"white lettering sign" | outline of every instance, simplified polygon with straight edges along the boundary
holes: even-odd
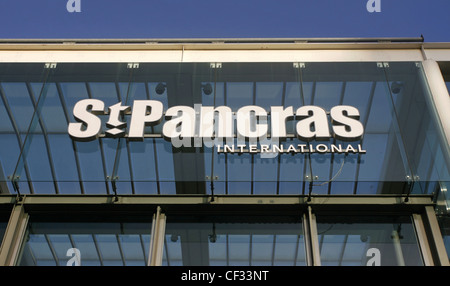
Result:
[[[109,115],[104,136],[109,137],[126,137],[131,140],[142,140],[145,136],[145,126],[160,124],[165,117],[162,129],[162,136],[171,141],[174,147],[192,147],[193,138],[195,147],[200,147],[202,143],[209,147],[217,146],[217,152],[240,153],[246,151],[263,153],[267,155],[275,153],[302,153],[306,152],[329,153],[366,153],[360,145],[356,146],[349,144],[347,146],[319,144],[314,147],[310,144],[307,151],[305,145],[289,146],[285,148],[279,144],[279,140],[294,136],[306,142],[317,141],[326,141],[333,138],[343,141],[357,141],[363,138],[364,128],[359,119],[360,115],[358,109],[352,106],[344,105],[335,106],[328,112],[321,107],[311,105],[299,107],[294,111],[293,107],[274,106],[270,107],[270,112],[259,106],[252,105],[240,107],[234,115],[230,107],[224,106],[213,107],[197,104],[193,107],[185,106],[175,106],[168,108],[164,115],[162,102],[154,100],[135,100],[132,107],[122,105],[120,102],[109,107],[106,112],[103,101],[96,99],[86,99],[78,102],[74,107],[73,112],[76,122],[69,123],[68,130],[69,135],[75,140],[88,141],[94,140],[102,134],[102,123],[98,115]],[[286,121],[296,119],[294,134],[288,134],[286,127]],[[132,113],[127,134],[127,123],[123,116]],[[245,143],[250,142],[247,150]],[[237,144],[234,142],[237,137]]]

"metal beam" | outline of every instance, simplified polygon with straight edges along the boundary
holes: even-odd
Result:
[[[421,251],[423,261],[425,266],[433,266],[435,265],[430,251],[430,247],[426,232],[422,218],[423,217],[419,214],[413,214],[412,216],[420,249]],[[394,238],[394,244],[396,240]]]
[[[13,208],[3,240],[1,245],[0,252],[0,265],[5,266],[12,266],[16,265],[18,259],[20,254],[22,243],[25,237],[29,217],[27,213],[25,213],[24,208],[22,204],[17,204]]]
[[[312,266],[321,266],[320,250],[319,245],[317,227],[315,215],[312,212],[312,208],[308,206],[308,213],[306,217],[308,221],[308,228],[310,243],[310,261]]]
[[[450,266],[449,258],[444,244],[443,239],[437,219],[434,207],[430,206],[425,206],[425,213],[426,219],[424,219],[425,226],[428,226],[428,231],[433,241],[431,243],[433,255],[435,256],[435,261],[437,265],[446,266]]]
[[[409,202],[403,202],[405,196],[397,195],[363,195],[359,196],[355,195],[313,195],[308,203],[307,196],[291,195],[285,195],[281,196],[273,195],[216,195],[216,200],[211,203],[209,195],[178,195],[174,196],[170,195],[121,195],[117,196],[118,200],[114,202],[114,197],[110,195],[42,195],[34,194],[23,196],[23,204],[27,206],[36,206],[81,205],[101,205],[105,206],[120,205],[189,205],[221,206],[228,205],[232,206],[239,205],[272,206],[298,205],[311,206],[317,209],[327,208],[333,206],[372,206],[413,207],[434,206],[433,197],[430,195],[411,195]],[[2,195],[0,198],[0,205],[5,204],[13,204],[16,200],[16,196]]]
[[[161,208],[159,206],[156,212],[153,217],[152,230],[149,251],[149,257],[147,265],[150,266],[161,266],[162,264],[163,253],[164,245],[165,227],[166,223],[166,218],[165,214],[161,212]]]

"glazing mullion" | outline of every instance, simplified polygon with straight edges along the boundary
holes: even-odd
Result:
[[[228,194],[228,154],[226,153],[224,153],[225,157],[225,194]],[[226,80],[223,84],[224,88],[224,105],[227,106],[227,84]],[[228,248],[228,242],[227,244],[227,250]],[[229,261],[226,262],[229,263]],[[228,240],[228,235],[227,238]],[[228,251],[227,254],[228,256]],[[213,150],[212,152],[214,152]]]
[[[123,140],[126,140],[125,144],[126,144],[127,153],[128,159],[128,167],[130,174],[130,181],[132,192],[132,194],[135,194],[135,188],[134,184],[132,168],[130,150],[129,145],[129,141],[125,139],[122,140],[122,138],[118,138],[116,153],[114,161],[114,165],[113,169],[112,180],[115,181],[117,176],[118,168],[120,160],[120,156],[122,151],[121,149],[122,149]],[[116,81],[115,84],[118,102],[121,102],[121,97],[119,85]],[[128,100],[129,92],[131,84],[131,79],[128,83],[127,92],[125,101],[125,105],[129,104],[128,103]]]
[[[331,153],[330,162],[330,169],[328,183],[328,188],[327,193],[330,194],[331,194],[331,190],[333,177],[333,169],[334,157],[335,157],[334,153]],[[339,105],[343,105],[343,104],[345,93],[347,83],[344,81],[342,84],[341,94],[340,96]],[[336,140],[333,136],[333,144],[336,144]]]
[[[210,176],[210,185],[211,197],[211,201],[214,201],[214,182],[215,178],[214,169],[214,156],[215,152],[214,151],[214,147],[212,147],[211,150],[211,157],[210,172],[211,172],[209,176]],[[216,104],[217,86],[217,70],[218,69],[214,68],[214,75],[213,100],[213,108],[216,108]],[[206,150],[206,148],[203,149]],[[203,156],[204,158],[204,153]]]
[[[139,238],[143,254],[144,258],[144,265],[148,259],[147,256],[147,252],[145,250],[145,244],[144,240],[141,233],[140,235],[139,233]],[[163,244],[166,245],[166,244],[167,243]]]
[[[152,139],[153,143],[153,148],[155,161],[154,159],[155,169],[155,170],[157,189],[157,194],[161,194],[160,183],[159,176],[158,161],[156,143],[156,139],[154,138]],[[146,96],[147,100],[150,100],[150,94],[148,86],[149,83],[147,82],[146,81],[145,86]],[[155,134],[154,126],[153,125],[151,126],[152,134]]]
[[[249,237],[249,254],[248,252],[249,258],[249,266],[252,266],[252,259],[253,243],[253,236],[250,232]]]
[[[226,234],[226,265],[229,266],[230,264],[230,253],[229,240],[229,236],[230,235]]]
[[[280,183],[281,162],[281,154],[278,154],[277,159],[277,175],[276,190],[276,194],[279,195]],[[282,93],[282,99],[281,106],[285,107],[285,103],[286,87],[286,82],[283,82]],[[280,141],[279,144],[282,144]]]
[[[126,266],[126,263],[122,248],[121,242],[120,238],[118,234],[115,235],[117,242],[119,251],[123,265],[124,266]]]
[[[308,215],[305,212],[302,216],[303,220],[303,230],[305,238],[304,240],[306,265],[309,266],[313,266],[312,249],[311,237],[310,232]],[[298,242],[299,244],[299,239]]]
[[[169,252],[169,248],[167,246],[167,241],[165,235],[164,237],[164,251],[166,255],[166,258],[167,266],[171,266],[171,264]],[[148,261],[148,259],[145,254],[145,250],[144,252],[144,256],[146,260],[144,261]]]
[[[49,248],[55,262],[56,266],[60,266],[59,264],[59,260],[57,256],[56,251],[54,249],[53,245],[48,237],[47,233],[46,235],[45,233],[44,236]]]
[[[72,246],[72,248],[77,248],[74,240],[73,239],[72,235],[69,233],[68,236],[70,243]]]
[[[76,144],[73,139],[72,141],[71,139],[72,148],[74,152],[75,161],[76,163],[77,175],[78,175],[81,194],[85,194],[84,188],[81,169],[79,159],[78,152]],[[67,123],[68,125],[70,121],[69,113],[67,109],[67,105],[64,98],[64,95],[61,88],[60,83],[56,83],[56,85],[58,96],[60,100],[63,110]]]
[[[104,264],[103,260],[102,255],[99,249],[97,240],[96,239],[95,234],[93,234],[91,235],[93,240],[95,249],[96,249],[97,254],[99,258],[100,265],[103,266],[104,266]]]
[[[345,251],[347,244],[348,238],[348,234],[346,234],[344,239],[341,251],[340,256],[338,259],[338,265],[341,266],[342,266],[343,256],[344,258]]]
[[[37,261],[35,255],[30,247],[29,250],[31,257],[33,261],[33,265],[37,266]]]
[[[293,266],[296,266],[298,257],[298,251],[300,246],[300,242],[301,238],[300,240],[301,235],[298,235],[297,238],[295,250],[294,257]],[[306,238],[305,241],[304,243],[306,243]],[[304,222],[303,223],[304,225]]]
[[[275,261],[275,257],[276,241],[276,234],[274,234],[273,237],[272,253],[271,262],[271,266],[274,266]]]
[[[28,252],[30,257],[32,261],[32,266],[38,266],[37,264],[37,260],[35,255],[31,247],[30,248],[28,244],[26,244],[22,247],[21,251],[22,253],[26,251]],[[18,261],[17,266],[22,266],[19,264],[19,261]]]
[[[255,156],[254,154],[250,154],[251,158],[251,180],[251,190],[250,194],[254,194],[254,179],[255,175],[254,174],[255,170],[254,166],[255,162]],[[257,90],[256,82],[253,82],[253,103],[251,104],[256,105],[256,88]],[[249,144],[251,143],[249,139]],[[257,120],[256,117],[255,120]]]
[[[59,194],[59,189],[56,177],[56,175],[50,148],[50,144],[49,142],[48,135],[45,124],[40,116],[38,116],[38,121],[40,126],[43,133],[48,159],[54,186],[56,195],[57,194]],[[36,109],[37,105],[35,100],[35,96],[29,82],[26,83],[26,84],[29,96],[30,99],[33,105],[33,108]]]
[[[108,182],[106,178],[108,177],[107,173],[105,156],[104,151],[102,138],[98,138],[99,146],[99,147],[101,154],[102,164],[105,182],[107,192],[108,196],[110,193],[109,186]],[[85,84],[89,100],[90,99],[92,99],[92,94],[90,86],[88,82],[85,82]]]
[[[308,153],[304,155],[305,161],[304,159],[303,176],[301,179],[302,181],[302,194],[305,195],[307,181],[306,180],[306,179],[308,175],[311,179],[313,177],[312,176],[311,153]],[[303,74],[302,72],[303,68],[298,68],[294,69],[298,72],[296,75],[299,85],[299,95],[302,106],[304,106],[308,104],[312,104],[312,102],[310,103],[306,103],[305,101],[305,97],[303,85]],[[312,87],[312,92],[311,101],[315,100],[314,99],[315,92],[316,88],[316,83],[314,80]],[[312,195],[311,194],[312,188],[312,181],[310,181],[309,184],[308,196]],[[306,142],[309,149],[309,142]],[[294,115],[294,119],[296,119],[296,115]],[[308,171],[309,169],[309,175],[308,173],[307,169]]]

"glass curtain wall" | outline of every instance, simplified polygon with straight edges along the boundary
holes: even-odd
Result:
[[[170,266],[291,266],[306,266],[305,240],[302,223],[300,219],[291,218],[286,220],[279,220],[272,218],[256,217],[237,220],[228,219],[224,216],[216,220],[203,218],[197,221],[181,222],[175,218],[168,217],[165,236],[163,265]]]
[[[403,214],[392,215],[366,214],[361,216],[317,213],[316,217],[317,225],[309,226],[317,229],[317,235],[313,234],[298,215],[276,214],[269,216],[249,212],[247,215],[238,217],[227,214],[206,216],[200,213],[193,216],[168,215],[164,233],[162,266],[309,266],[308,249],[311,245],[319,245],[320,264],[326,266],[421,266],[423,262],[416,232],[410,216]],[[107,217],[99,214],[83,218],[61,216],[57,219],[37,214],[31,214],[17,266],[143,266],[148,265],[152,235],[152,220],[145,216],[125,216],[121,218]],[[444,240],[447,246],[448,235],[444,231]]]
[[[407,216],[363,216],[332,216],[323,216],[317,215],[318,240],[320,251],[321,265],[326,266],[419,266],[423,265],[421,255],[411,217]]]
[[[97,220],[80,220],[76,221],[69,219],[67,221],[44,219],[32,216],[28,228],[18,265],[23,266],[144,266],[148,263],[150,240],[152,225],[151,221],[141,221],[134,219],[120,219],[114,220],[104,217]]]
[[[413,62],[360,62],[352,63],[148,63],[130,66],[124,63],[84,64],[61,63],[56,65],[32,64],[0,64],[0,190],[2,194],[163,195],[182,195],[186,194],[217,195],[431,195],[450,182],[448,145],[442,138],[442,133],[420,64]],[[305,260],[303,224],[299,221],[201,221],[179,222],[175,219],[167,224],[164,265],[196,264],[223,265],[303,265]],[[265,144],[287,150],[294,145],[294,151],[271,154],[242,152],[225,153],[205,144],[178,147],[160,134],[169,119],[164,115],[160,124],[145,127],[143,139],[139,141],[129,140],[126,135],[129,131],[133,103],[138,100],[155,100],[162,103],[164,112],[170,107],[181,106],[195,113],[201,107],[229,107],[233,113],[234,132],[231,145],[244,144],[247,150],[252,142],[236,138],[236,112],[244,106],[259,106],[268,116],[251,116],[253,126],[267,124],[267,137],[255,142],[260,151]],[[138,238],[146,244],[147,236],[137,228],[121,224],[98,226],[93,221],[83,226],[55,221],[39,221],[32,218],[29,230],[29,242],[24,249],[21,263],[62,265],[67,257],[63,249],[77,244],[78,235],[90,240],[79,244],[95,250],[87,262],[94,264],[131,264],[145,261],[145,250],[137,255]],[[313,105],[324,110],[328,129],[332,132],[334,124],[330,114],[332,107],[346,105],[355,107],[364,130],[363,137],[355,141],[345,141],[335,137],[307,141],[296,135],[296,126],[306,117],[295,114],[284,122],[288,136],[272,141],[272,106],[294,109]],[[106,107],[100,116],[101,131],[98,137],[86,142],[72,140],[67,132],[68,124],[76,121],[73,112],[76,103],[84,99],[101,100]],[[131,107],[116,118],[122,123],[123,137],[109,135],[111,110],[117,105]],[[343,243],[333,249],[344,254],[339,260],[322,253],[325,263],[355,264],[362,257],[347,257]],[[387,234],[395,223],[387,220],[379,222],[361,222],[362,229],[381,228]],[[325,222],[342,235],[347,231],[351,241],[360,234],[339,224],[346,222]],[[201,249],[202,260],[185,261],[184,249]],[[344,151],[330,152],[299,152],[301,145],[307,150],[317,149],[319,144],[328,151],[334,146],[343,146]],[[395,249],[392,240],[380,238],[379,243]],[[103,253],[103,245],[111,246],[115,254]],[[403,222],[405,232],[411,233],[411,224]],[[324,233],[320,239],[336,242]],[[348,246],[362,249],[360,242]],[[127,259],[127,249],[136,254]],[[310,124],[308,128],[312,133],[317,126]],[[131,247],[121,243],[129,238]],[[361,148],[366,152],[353,152]],[[42,259],[32,258],[41,255]]]
[[[255,194],[273,195],[294,194],[308,195],[315,194],[430,194],[439,188],[439,182],[449,181],[449,158],[423,76],[420,63],[309,63],[303,64],[281,63],[225,63],[216,67],[206,63],[160,64],[144,64],[131,68],[125,64],[59,64],[52,69],[40,64],[1,64],[0,69],[0,133],[5,147],[0,150],[2,190],[24,194]],[[267,138],[256,141],[258,149],[262,144],[293,151],[281,153],[229,153],[217,152],[217,145],[205,144],[178,147],[160,134],[167,120],[165,116],[159,125],[145,127],[144,139],[140,141],[128,140],[127,135],[132,111],[121,113],[125,136],[116,138],[107,134],[110,108],[117,104],[132,107],[135,100],[156,100],[162,103],[165,111],[172,106],[184,106],[194,111],[201,106],[228,106],[234,113],[244,106],[258,106],[267,112],[267,122],[258,119],[258,124],[268,124]],[[274,142],[271,137],[271,106],[296,109],[305,106],[315,106],[327,111],[328,128],[332,131],[333,125],[329,113],[332,107],[349,104],[357,109],[365,132],[360,140],[348,142],[332,137],[325,140],[302,141],[296,134],[296,127],[301,118],[297,114],[285,121],[287,136]],[[100,99],[105,105],[104,115],[98,115],[102,122],[102,128],[98,138],[87,142],[72,140],[67,133],[68,123],[76,121],[73,115],[74,104],[83,99]],[[314,149],[320,144],[324,152],[301,152],[300,146],[306,150]],[[233,144],[243,143],[247,149],[251,142],[234,139]],[[334,152],[329,152],[333,146],[341,148]]]

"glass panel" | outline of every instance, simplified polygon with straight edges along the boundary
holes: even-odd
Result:
[[[273,219],[258,218],[252,222],[245,222],[223,218],[218,222],[198,222],[186,222],[168,221],[166,228],[166,234],[163,264],[167,266],[180,265],[186,266],[193,265],[228,266],[245,266],[284,265],[288,266],[301,265],[306,265],[306,258],[304,246],[304,238],[301,221],[291,221],[293,220],[273,222]]]
[[[2,64],[0,67],[0,99],[1,127],[2,129],[0,134],[1,138],[3,152],[0,151],[0,160],[4,168],[5,178],[26,181],[31,179],[29,165],[25,156],[19,157],[22,148],[27,149],[29,145],[26,141],[26,135],[32,122],[36,102],[35,97],[39,96],[42,91],[37,88],[33,89],[33,82],[42,87],[44,82],[47,80],[50,70],[44,68],[44,64]],[[34,191],[32,184],[22,183],[17,183],[22,193],[29,193]],[[37,96],[33,92],[38,92]],[[33,123],[37,123],[36,119]],[[43,164],[49,161],[46,160]],[[14,189],[10,188],[11,192]]]
[[[269,113],[271,106],[290,106],[295,103],[297,107],[302,100],[298,74],[291,63],[257,63],[253,64],[239,63],[226,63],[217,72],[216,84],[220,90],[218,103],[222,105],[222,92],[224,97],[223,104],[231,108],[233,112],[237,112],[241,107],[252,105],[259,106]],[[292,193],[297,194],[302,190],[298,188],[299,182],[303,182],[303,166],[294,163],[303,160],[303,156],[299,155],[293,160],[286,155],[274,156],[274,154],[265,154],[265,155],[245,153],[241,154],[236,153],[232,154],[219,154],[214,156],[219,159],[213,164],[221,164],[225,167],[216,166],[218,181],[226,183],[219,186],[218,194],[225,188],[224,193],[229,194],[282,194]],[[237,151],[239,144],[245,144],[248,151],[249,141],[234,140],[233,145]],[[285,169],[280,162],[291,161],[290,169],[287,174],[281,171]],[[293,126],[293,119],[288,119],[286,129],[292,132]],[[268,139],[270,139],[271,128],[270,115],[268,114],[267,122],[268,128]],[[272,144],[270,140],[266,140],[257,145],[259,149],[261,144]],[[293,178],[292,181],[280,179],[280,178]],[[298,175],[289,175],[298,172]],[[205,106],[209,101],[204,101]],[[284,145],[285,141],[279,143]],[[236,131],[236,124],[233,129]],[[304,87],[307,91],[309,87]]]
[[[321,264],[325,266],[363,266],[367,265],[388,266],[418,266],[423,264],[411,217],[357,216],[359,217],[349,216],[344,217],[336,216],[331,217],[323,216],[317,216],[318,241],[320,249]]]
[[[73,222],[69,221],[65,222],[57,222],[39,221],[35,219],[29,223],[27,236],[18,265],[25,266],[39,266],[43,265],[64,266],[71,266],[75,263],[73,258],[75,257],[74,252],[68,252],[72,249],[78,249],[80,256],[80,266],[144,266],[147,264],[149,249],[151,230],[151,222],[129,222],[125,220],[111,222],[111,220],[105,222],[85,221]]]
[[[68,139],[67,128],[68,123],[73,120],[72,110],[74,105],[79,99],[95,97],[107,102],[111,96],[117,96],[111,102],[117,102],[118,97],[115,91],[115,80],[120,81],[120,68],[125,67],[122,72],[129,74],[125,64],[93,65],[88,69],[85,64],[60,64],[53,68],[44,68],[43,63],[41,67],[47,76],[42,81],[36,81],[37,77],[29,79],[25,76],[20,76],[24,71],[13,76],[13,83],[6,82],[1,84],[6,86],[6,97],[13,97],[15,101],[22,99],[23,111],[25,116],[16,115],[13,119],[25,120],[23,123],[19,122],[19,130],[26,128],[27,132],[23,137],[23,151],[17,161],[18,163],[13,176],[23,182],[28,180],[31,184],[30,192],[37,193],[105,193],[105,188],[97,183],[94,187],[89,182],[106,181],[106,162],[102,153],[101,168],[96,167],[94,172],[83,173],[81,154],[93,146],[92,142],[87,142],[88,147]],[[60,156],[59,150],[54,149],[65,150],[65,168],[61,168],[61,159],[54,156]],[[90,157],[86,165],[96,165]],[[104,151],[101,142],[100,142],[100,154]],[[5,75],[11,77],[13,73]],[[27,124],[26,117],[30,117]],[[55,148],[56,143],[61,145]],[[27,96],[28,102],[24,101]],[[13,106],[19,104],[14,102]],[[66,135],[62,137],[56,135]],[[24,163],[28,160],[28,165]],[[83,184],[84,179],[87,183]]]
[[[207,63],[156,63],[140,64],[138,68],[128,68],[126,64],[59,64],[53,69],[44,69],[42,65],[0,65],[0,136],[7,148],[0,149],[0,160],[4,174],[1,180],[19,180],[20,191],[24,193],[61,194],[110,194],[114,191],[120,194],[306,194],[311,190],[311,194],[430,194],[435,192],[439,182],[450,180],[448,147],[444,143],[438,121],[420,65],[412,62],[380,64],[370,62],[360,63],[307,63],[297,66],[290,63],[225,63],[218,69]],[[269,150],[265,153],[249,153],[252,141],[233,138],[229,147],[237,152],[220,153],[209,144],[198,144],[197,139],[188,141],[196,146],[176,146],[161,134],[166,118],[154,126],[145,126],[143,140],[130,140],[125,136],[129,130],[132,111],[121,112],[116,119],[124,123],[125,137],[115,138],[108,135],[109,107],[119,103],[132,109],[135,100],[156,100],[161,102],[165,113],[169,107],[184,106],[200,117],[199,106],[227,106],[234,112],[233,127],[235,136],[237,131],[235,114],[241,107],[251,105],[259,106],[267,112],[267,121],[252,116],[251,126],[267,124],[267,133],[256,144],[258,150]],[[103,101],[105,114],[97,116],[101,119],[101,130],[98,138],[88,142],[73,141],[67,134],[67,124],[76,121],[73,115],[74,104],[83,99],[97,99]],[[347,141],[332,136],[337,123],[330,113],[332,108],[339,105],[351,105],[359,111],[358,119],[364,127],[363,137],[355,141]],[[273,139],[271,106],[292,107],[293,113],[285,119],[287,138]],[[314,133],[319,118],[328,127],[329,135],[308,141],[297,135],[297,125],[304,117],[316,119],[304,129]],[[296,115],[297,108],[312,105],[323,109],[323,116],[314,117],[311,110],[307,116]],[[245,144],[241,155],[239,144]],[[196,121],[196,135],[200,128]]]

